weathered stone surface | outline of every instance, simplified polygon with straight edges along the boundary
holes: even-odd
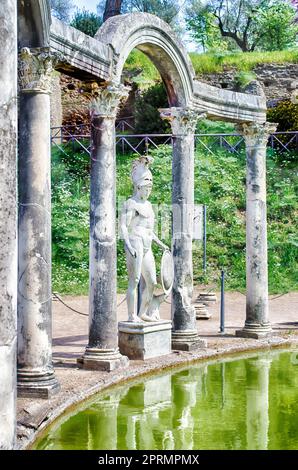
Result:
[[[188,349],[202,345],[197,336],[195,308],[192,304],[193,284],[192,247],[194,203],[194,140],[193,136],[197,121],[199,117],[205,117],[204,113],[199,113],[192,108],[170,108],[160,110],[162,118],[170,121],[173,134],[172,192],[173,219],[172,226],[172,251],[174,263],[174,280],[172,292],[172,304],[173,338],[176,337],[175,348]],[[194,341],[191,346],[190,338]],[[187,337],[186,344],[183,340]],[[181,342],[178,335],[181,335]]]
[[[276,126],[273,124],[259,124],[254,123],[239,125],[239,130],[244,137],[246,143],[247,157],[246,198],[246,320],[244,329],[236,332],[237,336],[242,336],[255,338],[266,335],[271,332],[271,328],[269,320],[268,297],[268,275],[267,252],[267,231],[266,208],[266,146],[269,134],[275,130]]]
[[[112,50],[105,44],[64,23],[56,18],[52,18],[52,22],[50,34],[50,42],[52,50],[63,54],[63,60],[58,66],[58,70],[81,79],[91,80],[90,79],[102,81],[107,80],[111,77],[111,72],[113,56]]]
[[[213,292],[201,292],[197,298],[197,302],[200,302],[207,306],[211,303],[217,302],[217,298],[215,293]]]
[[[138,360],[137,359],[143,360],[168,354],[171,352],[171,333],[172,325],[170,321],[163,320],[156,322],[142,322],[138,323],[128,322],[119,322],[119,348],[121,353],[125,355],[130,359]]]
[[[62,104],[61,88],[60,83],[60,74],[56,72],[52,75],[52,79],[51,86],[52,92],[50,96],[51,121],[50,122],[51,128],[56,127],[61,127],[63,119]]]
[[[51,214],[50,131],[50,99],[49,94],[51,89],[52,55],[48,49],[38,48],[37,50],[22,50],[20,61],[20,108],[21,112],[19,122],[19,208],[18,273],[19,277],[18,292],[18,386],[19,394],[23,396],[39,396],[45,398],[59,390],[52,365],[51,257]]]
[[[105,22],[96,34],[95,38],[102,43],[109,45],[113,52],[113,61],[112,78],[119,81],[121,77],[123,66],[130,52],[135,48],[139,49],[150,58],[159,71],[163,79],[168,93],[169,101],[171,106],[184,106],[191,102],[193,90],[193,82],[194,72],[191,63],[183,45],[175,35],[169,25],[156,16],[146,13],[133,13],[131,14],[121,15],[110,18]]]
[[[197,302],[194,303],[194,306],[196,314],[196,319],[199,320],[207,320],[211,318],[212,316],[213,315],[209,313],[206,307],[203,303],[197,301]]]
[[[266,63],[258,65],[252,70],[256,75],[257,80],[262,84],[266,97],[268,107],[277,101],[291,98],[293,90],[298,88],[298,64],[294,63],[285,63],[281,64],[275,63]],[[239,72],[234,67],[233,69],[214,74],[202,74],[198,76],[198,80],[218,88],[226,89],[236,91],[235,84],[235,75]]]
[[[194,107],[207,113],[208,117],[213,119],[224,120],[231,122],[266,122],[266,99],[262,96],[252,95],[218,88],[195,80],[194,83],[194,92],[193,101]]]
[[[116,281],[116,222],[115,218],[116,198],[116,167],[115,144],[115,122],[117,110],[121,97],[127,97],[127,87],[113,85],[113,83],[100,91],[99,95],[92,105],[91,137],[92,141],[90,201],[90,285],[89,300],[89,342],[82,360],[83,367],[101,370],[112,370],[116,367],[127,365],[127,358],[121,359],[118,349],[117,330]]]
[[[1,2],[0,17],[0,68],[1,72],[0,89],[0,243],[1,247],[0,252],[0,450],[12,449],[15,443],[16,423],[16,306],[17,280],[17,247],[16,182],[17,130],[17,20],[16,2],[5,0]]]

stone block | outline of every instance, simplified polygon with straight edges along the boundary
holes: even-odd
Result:
[[[137,323],[129,322],[120,322],[118,327],[119,329],[119,347],[121,354],[126,355],[129,359],[140,360],[144,360],[165,355],[170,354],[171,350],[171,336],[172,326],[171,321],[163,320],[156,322],[141,322]]]

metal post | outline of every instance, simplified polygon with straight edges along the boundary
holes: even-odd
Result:
[[[203,268],[204,274],[206,274],[207,264],[206,248],[207,246],[207,207],[204,203],[203,208]]]
[[[224,334],[225,326],[225,313],[224,294],[224,288],[225,274],[223,270],[221,272],[221,294],[220,313],[220,333]]]

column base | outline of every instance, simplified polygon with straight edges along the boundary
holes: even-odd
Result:
[[[196,319],[199,320],[207,320],[211,318],[212,316],[212,314],[208,312],[208,311],[204,304],[200,302],[198,302],[194,304],[194,306],[196,314]]]
[[[236,337],[250,338],[255,339],[261,339],[265,337],[273,335],[272,334],[272,330],[271,325],[270,323],[264,324],[254,324],[250,323],[252,324],[245,324],[244,328],[240,330],[236,330],[235,333]]]
[[[201,348],[207,348],[207,342],[205,339],[201,339],[198,334],[195,330],[183,330],[179,331],[172,331],[172,349],[175,350],[190,351]]]
[[[78,366],[86,370],[94,370],[111,372],[112,371],[121,368],[125,368],[129,366],[129,361],[127,357],[120,354],[119,349],[113,350],[91,348],[87,347],[85,352],[82,357],[77,359]]]
[[[38,398],[49,399],[60,391],[60,385],[54,374],[54,371],[52,370],[46,372],[42,372],[31,370],[26,369],[18,370],[17,377],[17,396],[24,398]]]

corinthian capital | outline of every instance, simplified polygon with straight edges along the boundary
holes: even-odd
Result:
[[[244,138],[245,142],[247,146],[266,146],[269,136],[277,129],[277,124],[268,122],[262,123],[253,122],[251,123],[243,123],[236,125],[236,129]]]
[[[50,52],[50,48],[38,48],[32,49],[26,48],[22,48],[19,55],[18,71],[19,81],[19,87],[22,92],[30,92],[51,93],[51,85],[52,73],[57,61],[61,58],[56,54]]]
[[[195,132],[197,121],[206,117],[206,114],[193,108],[186,108],[170,107],[172,108],[159,109],[162,119],[170,121],[173,135],[183,135],[192,134]]]
[[[107,86],[103,88],[99,88],[96,93],[96,97],[92,99],[91,104],[91,113],[96,116],[109,117],[116,117],[119,105],[121,100],[127,98],[129,93],[130,88],[121,84],[117,84],[110,82]]]

